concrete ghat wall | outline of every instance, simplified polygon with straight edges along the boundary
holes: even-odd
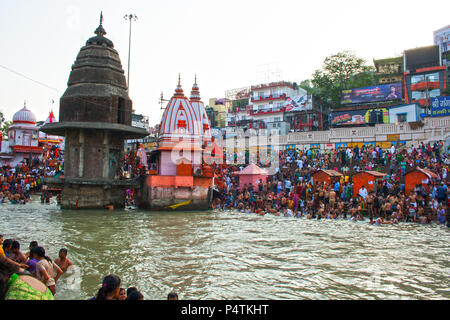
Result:
[[[190,203],[181,206],[176,209],[181,210],[207,210],[211,208],[211,203],[212,193],[211,189],[212,185],[212,178],[187,176],[147,176],[144,181],[138,196],[138,206],[142,209],[168,211],[173,210],[168,206],[184,203],[190,200]]]
[[[327,144],[333,145],[337,143],[366,142],[381,142],[388,141],[389,135],[399,135],[400,141],[405,141],[407,145],[416,145],[424,141],[424,143],[448,139],[450,136],[450,116],[445,117],[436,117],[423,119],[423,127],[414,129],[408,123],[392,124],[378,124],[372,127],[334,128],[326,131],[294,132],[280,136],[273,136],[271,140],[273,143],[277,143],[282,147],[288,145],[295,145],[308,147],[312,144],[321,144],[321,149],[327,149]],[[246,132],[245,136],[262,136],[266,135],[264,128],[258,131],[251,129]]]
[[[109,187],[107,188],[103,185],[94,186],[90,185],[86,186],[82,185],[72,185],[68,186],[64,186],[62,193],[61,209],[101,209],[108,205],[112,204],[116,208],[123,208],[125,200],[125,192],[123,187]]]
[[[400,141],[405,141],[409,144],[416,145],[423,141],[424,143],[435,140],[443,140],[450,135],[450,117],[438,117],[434,118],[426,118],[423,120],[424,126],[417,129],[412,129],[408,123],[396,124],[379,124],[372,127],[342,128],[335,128],[327,131],[297,132],[291,133],[286,136],[280,137],[280,145],[293,144],[316,144],[359,142],[376,142],[387,141],[388,135],[399,135]]]

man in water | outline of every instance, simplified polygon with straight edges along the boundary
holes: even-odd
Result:
[[[336,192],[335,190],[330,188],[329,197],[329,207],[330,209],[334,209],[335,205],[336,197]]]
[[[67,252],[68,252],[66,248],[62,248],[59,252],[59,258],[55,259],[55,263],[60,267],[63,272],[66,272],[68,268],[69,267],[73,265],[71,261],[67,258]]]

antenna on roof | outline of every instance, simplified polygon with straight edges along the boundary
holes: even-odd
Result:
[[[161,92],[159,102],[161,111],[162,110],[166,108],[163,107],[163,103],[168,101],[170,100],[164,99],[163,94],[163,92]]]

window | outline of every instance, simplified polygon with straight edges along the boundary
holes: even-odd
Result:
[[[399,113],[398,115],[397,113],[397,118],[398,122],[407,122],[407,113]]]
[[[411,84],[417,84],[415,83],[423,82],[425,80],[424,75],[415,75],[411,77]]]
[[[117,123],[122,124],[124,123],[125,109],[125,99],[121,97],[119,97],[118,100],[117,117]]]
[[[425,78],[428,78],[428,81],[433,82],[439,81],[439,73],[431,73],[433,74],[429,74],[425,75]]]
[[[440,96],[440,90],[438,89],[434,89],[429,91],[429,96],[432,97],[436,97]]]

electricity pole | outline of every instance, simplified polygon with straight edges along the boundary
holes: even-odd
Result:
[[[135,21],[139,18],[134,14],[128,14],[124,16],[124,19],[130,21],[129,34],[129,44],[128,61],[128,65],[127,84],[127,89],[129,92],[129,81],[130,63],[130,58],[131,40],[131,29],[132,21]]]

